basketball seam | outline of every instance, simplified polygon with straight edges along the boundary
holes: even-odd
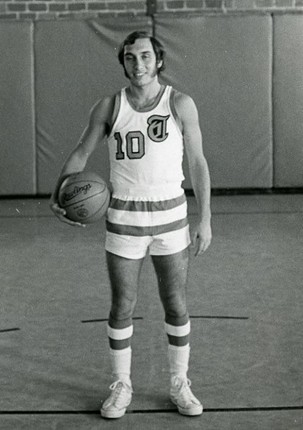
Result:
[[[100,185],[102,185],[106,188],[107,187],[106,183],[102,181],[102,182],[95,180],[78,179],[77,181],[72,182],[68,184],[68,186],[79,183],[83,182],[85,183],[89,182],[92,183],[96,183]],[[69,178],[69,176],[67,176],[63,181],[61,185],[61,188],[64,184],[64,182],[66,182]],[[75,178],[76,180],[76,177]]]
[[[97,192],[96,195],[101,193],[104,192],[105,189],[108,189],[107,184],[104,182],[103,181],[101,182],[97,180],[89,180],[82,179],[84,180],[79,180],[72,182],[67,185],[67,187],[69,187],[75,184],[83,183],[87,184],[87,182],[100,185],[103,185],[103,189],[102,190]],[[63,181],[60,187],[60,191],[59,192],[61,193],[65,186],[64,184],[67,180],[68,182],[69,177],[66,177]],[[75,178],[76,180],[76,175]],[[73,204],[72,202],[71,204]],[[66,205],[65,207],[67,207]],[[64,191],[63,192],[64,194]]]
[[[110,192],[105,181],[99,178],[87,180],[86,178],[80,179],[77,173],[70,183],[69,181],[70,175],[61,185],[59,193],[59,204],[68,212],[72,211],[70,214],[72,220],[75,216],[80,217],[82,223],[88,223],[98,219],[105,215],[110,199]],[[86,205],[89,200],[99,196],[101,196],[103,201],[100,207],[94,208],[95,205],[89,209],[86,217],[79,216],[81,209],[86,209]],[[80,188],[88,185],[89,183],[91,189],[85,193],[84,188],[78,194],[75,187]],[[93,190],[97,184],[97,190]],[[70,201],[68,197],[69,193],[71,197]],[[68,198],[66,202],[64,195]],[[93,213],[90,211],[96,209]],[[72,195],[74,191],[75,195]],[[70,193],[67,191],[70,190]]]
[[[76,202],[73,202],[67,205],[63,206],[61,207],[64,208],[64,209],[76,204],[81,203],[87,200],[100,194],[103,194],[104,191],[100,191],[95,194],[91,195],[90,195],[87,197],[83,198],[83,199]]]
[[[98,212],[99,212],[103,209],[105,205],[109,203],[110,198],[110,194],[108,192],[107,197],[107,199],[106,200],[100,208],[95,212],[89,216],[82,219],[78,222],[87,222],[92,218],[98,214]],[[74,204],[81,203],[87,200],[91,197],[93,197],[97,195],[102,194],[102,192],[99,192],[82,200],[78,202],[72,204]],[[72,205],[67,205],[69,206],[65,206],[64,208],[70,207]]]
[[[97,180],[80,179],[79,179],[76,181],[72,182],[67,186],[71,185],[81,182],[87,183],[88,182],[93,183],[97,183],[97,184],[106,186],[106,184],[103,180],[101,183],[99,179],[99,181]],[[66,180],[67,181],[70,177],[71,176],[67,176],[63,181],[61,185],[62,186]],[[77,179],[77,177],[74,178]]]
[[[108,204],[110,197],[109,199],[109,195],[108,198],[98,210],[94,213],[88,217],[83,219],[83,221],[87,221],[94,216],[100,212],[106,204],[107,202]]]

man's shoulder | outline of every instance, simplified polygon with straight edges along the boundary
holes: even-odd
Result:
[[[94,104],[91,110],[91,117],[98,121],[98,120],[107,122],[111,120],[115,107],[120,96],[120,91],[110,95],[108,95],[101,98]]]
[[[120,93],[116,93],[114,94],[105,96],[99,99],[95,103],[92,108],[92,111],[100,112],[105,111],[111,108],[113,105],[117,96]]]
[[[172,86],[171,94],[174,99],[175,103],[182,103],[180,104],[186,103],[193,102],[193,101],[192,97],[188,94],[181,91],[173,87]]]
[[[195,107],[195,103],[192,97],[188,94],[180,91],[174,88],[172,88],[171,95],[171,103],[179,116],[182,118],[184,114],[185,114],[189,111],[190,111]]]

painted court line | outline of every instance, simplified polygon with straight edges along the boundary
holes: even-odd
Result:
[[[3,333],[15,331],[19,331],[21,329],[19,328],[11,328],[9,329],[4,329],[0,330],[0,333]]]
[[[210,315],[202,315],[200,316],[190,315],[190,318],[193,319],[220,319],[239,320],[249,320],[249,317],[237,316],[230,316]],[[108,318],[103,318],[105,319],[101,319],[83,320],[80,322],[84,323],[105,322],[109,321],[108,320]],[[133,320],[143,320],[143,317],[134,317]]]
[[[280,406],[258,407],[251,407],[217,408],[205,408],[202,413],[215,413],[238,412],[253,412],[288,411],[303,410],[303,406],[293,406]],[[96,414],[100,414],[100,410],[78,410],[80,411],[72,410],[29,410],[12,410],[10,411],[0,411],[0,415],[67,415]],[[177,408],[172,408],[170,409],[164,409],[128,410],[126,414],[148,414],[171,413],[177,413]]]
[[[84,320],[80,321],[83,323],[87,323],[102,322],[107,322],[108,320],[108,318],[104,318],[106,319],[100,319]],[[134,317],[133,320],[143,320],[143,317]]]
[[[222,319],[239,320],[246,320],[250,319],[248,317],[236,316],[232,316],[208,315],[196,316],[190,315],[190,318],[193,319]]]

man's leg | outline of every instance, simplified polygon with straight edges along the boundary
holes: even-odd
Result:
[[[113,393],[104,403],[101,410],[102,417],[111,418],[118,418],[124,415],[127,407],[131,400],[132,387],[130,375],[131,375],[131,340],[133,331],[132,318],[137,299],[138,282],[143,261],[143,259],[135,260],[127,259],[111,253],[107,252],[107,262],[111,288],[112,301],[108,325],[108,333],[110,348],[110,357],[113,377],[115,381],[111,386]]]
[[[175,254],[164,256],[154,256],[152,257],[158,280],[159,290],[160,297],[165,311],[165,329],[168,336],[169,345],[168,349],[170,369],[172,377],[178,375],[186,376],[188,368],[189,354],[189,346],[190,324],[187,308],[186,297],[186,289],[188,273],[189,257],[188,248],[183,251]]]
[[[179,412],[186,415],[198,415],[202,413],[202,406],[198,400],[193,396],[189,388],[190,382],[187,378],[190,350],[189,338],[190,336],[190,322],[187,309],[186,296],[186,289],[188,273],[189,259],[189,251],[188,248],[183,251],[172,255],[156,256],[152,257],[158,280],[160,297],[165,311],[165,327],[169,342],[168,349],[168,354],[171,377],[171,399],[178,407]]]

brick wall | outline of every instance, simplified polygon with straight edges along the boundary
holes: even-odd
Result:
[[[158,0],[157,5],[158,12],[168,11],[173,12],[181,11],[188,12],[196,12],[198,11],[207,13],[212,12],[220,13],[241,12],[265,11],[274,12],[285,12],[303,10],[303,0]]]
[[[250,13],[262,11],[271,12],[303,12],[303,0],[0,0],[0,20],[36,20],[51,19],[78,18],[82,19],[102,16],[105,14],[123,14],[148,15],[156,12],[161,13],[181,12],[222,13],[248,12]]]

